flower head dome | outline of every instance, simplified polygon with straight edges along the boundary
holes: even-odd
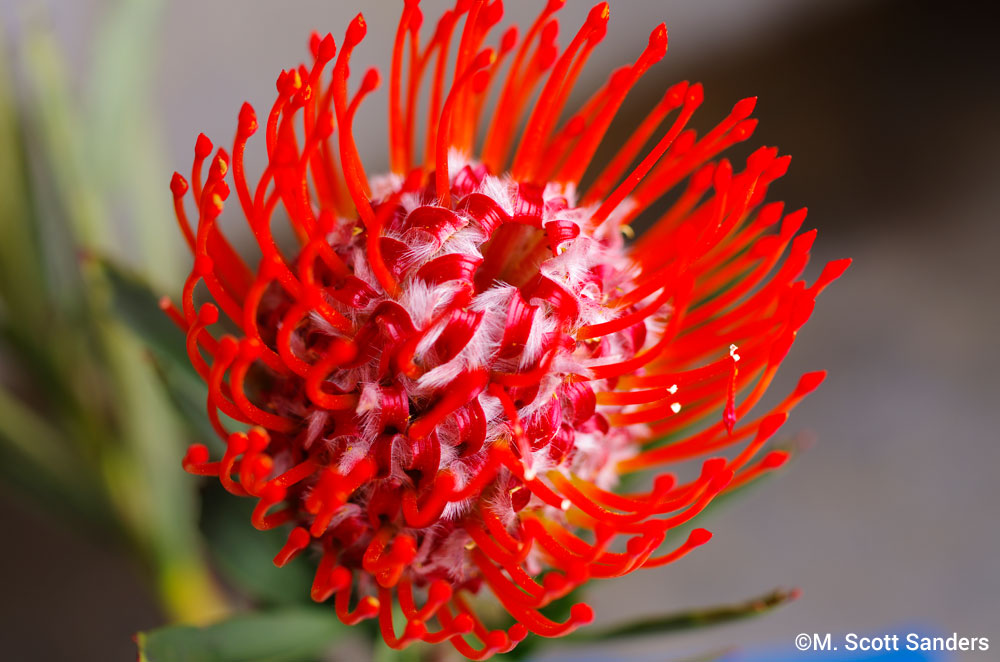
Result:
[[[667,51],[667,30],[657,25],[635,62],[621,68],[565,122],[558,123],[575,80],[605,31],[609,5],[598,4],[564,50],[556,46],[558,0],[550,1],[522,38],[511,27],[493,48],[483,47],[502,14],[501,0],[458,0],[423,45],[418,2],[406,1],[396,35],[389,84],[390,174],[368,178],[350,127],[362,102],[381,82],[374,69],[349,93],[349,63],[367,28],[359,14],[337,48],[333,36],[312,37],[312,62],[280,73],[276,100],[262,126],[250,105],[242,107],[231,155],[199,136],[190,184],[177,173],[172,183],[176,214],[195,261],[178,309],[166,300],[163,307],[186,332],[188,354],[209,388],[208,413],[227,450],[214,461],[205,445],[192,445],[183,462],[189,472],[217,477],[229,492],[258,500],[251,522],[259,529],[293,525],[274,562],[280,566],[307,549],[319,559],[311,598],[331,602],[345,624],[377,617],[387,645],[447,641],[474,660],[509,650],[530,633],[556,637],[592,620],[590,607],[578,603],[564,622],[552,621],[539,610],[588,581],[671,563],[711,537],[701,528],[678,540],[672,533],[722,494],[783,463],[785,454],[761,449],[823,374],[808,374],[773,410],[750,417],[821,290],[845,269],[848,261],[832,262],[811,286],[799,280],[816,232],[798,234],[806,210],[784,214],[781,203],[763,204],[767,188],[790,164],[775,148],[760,148],[736,169],[718,154],[752,135],[754,99],[741,100],[715,128],[701,136],[685,126],[702,100],[701,85],[675,84],[608,162],[592,160],[630,87]],[[232,189],[260,252],[251,258],[235,251],[218,221]],[[492,593],[512,619],[500,630],[477,614],[474,596]],[[243,164],[246,143],[262,132],[268,164],[252,183]],[[670,193],[652,229],[628,245],[629,224]],[[622,475],[655,470],[650,489],[630,493],[615,490]],[[702,458],[701,472],[681,480],[666,472],[671,464]],[[279,246],[272,224],[287,218],[296,248]],[[429,81],[429,107],[418,113],[422,84]],[[399,632],[392,621],[397,604],[407,623]]]

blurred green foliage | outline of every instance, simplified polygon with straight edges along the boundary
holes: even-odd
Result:
[[[139,633],[139,662],[297,662],[318,658],[337,638],[344,626],[327,610],[317,607],[296,607],[237,616],[215,625],[206,627],[178,626],[148,633]]]
[[[138,553],[170,618],[198,623],[226,612],[227,606],[207,566],[199,532],[196,484],[173,469],[186,442],[183,423],[165,390],[149,351],[149,334],[137,335],[125,322],[141,318],[159,328],[160,311],[140,308],[147,303],[106,261],[112,257],[142,266],[149,277],[167,280],[183,265],[167,247],[175,245],[161,199],[163,165],[154,146],[157,131],[142,82],[148,80],[146,49],[160,11],[159,2],[142,0],[110,5],[89,76],[72,86],[60,48],[42,15],[25,16],[16,44],[3,44],[0,79],[0,354],[3,358],[0,395],[0,432],[3,478],[69,516],[80,527],[112,534]],[[125,224],[138,230],[134,244],[123,240]]]

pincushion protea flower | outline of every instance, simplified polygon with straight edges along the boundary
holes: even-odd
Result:
[[[376,617],[388,646],[447,641],[474,660],[511,649],[530,633],[556,637],[592,620],[591,608],[577,603],[564,623],[551,620],[539,610],[588,581],[671,563],[711,537],[698,528],[681,541],[670,536],[720,495],[783,463],[785,453],[761,451],[796,403],[823,381],[823,372],[804,375],[795,390],[769,412],[747,421],[824,287],[844,271],[848,261],[831,262],[811,286],[800,281],[816,232],[798,234],[806,210],[784,214],[781,203],[763,204],[767,188],[790,164],[774,147],[755,150],[739,172],[717,154],[752,135],[754,98],[740,101],[720,124],[701,137],[685,126],[702,100],[702,85],[675,84],[606,164],[592,158],[629,89],[667,51],[667,30],[659,24],[635,62],[620,69],[561,127],[557,122],[584,62],[605,34],[609,5],[597,4],[564,51],[556,47],[558,0],[550,1],[519,43],[515,27],[502,34],[498,49],[481,48],[502,13],[501,1],[463,0],[439,19],[431,41],[421,47],[418,2],[406,2],[395,39],[389,83],[390,175],[368,179],[350,128],[361,101],[381,83],[376,70],[367,71],[353,97],[348,94],[348,64],[367,27],[358,14],[338,50],[331,35],[311,39],[312,62],[281,73],[264,130],[268,164],[253,187],[247,180],[243,151],[259,127],[253,108],[243,105],[231,155],[199,136],[190,185],[177,173],[172,183],[177,219],[195,260],[178,308],[165,300],[165,311],[186,331],[189,357],[209,387],[208,413],[227,450],[213,462],[205,445],[192,445],[182,464],[191,473],[216,476],[229,492],[258,499],[251,521],[259,529],[294,524],[274,563],[282,565],[307,548],[319,557],[311,598],[333,601],[337,615],[348,625]],[[231,184],[261,253],[255,270],[235,251],[218,224]],[[487,587],[514,621],[507,629],[488,629],[469,598]],[[622,241],[631,222],[679,185],[683,187],[648,232],[631,246]],[[430,77],[430,99],[422,160],[416,153],[417,102],[423,79]],[[647,492],[614,492],[620,476],[649,469],[660,471]],[[298,254],[280,248],[271,229],[274,216],[287,216]],[[682,481],[663,471],[668,465],[706,456],[699,474]],[[487,123],[484,102],[495,84],[500,100]],[[197,225],[190,227],[184,199],[192,191]],[[591,166],[600,172],[586,188],[579,183]],[[479,159],[471,155],[480,132],[486,137]],[[196,304],[196,290],[205,290],[215,303]],[[454,75],[448,76],[450,50],[457,37]],[[400,632],[394,627],[394,604],[406,621]],[[230,430],[228,419],[251,426],[248,431]],[[656,145],[630,170],[653,136]]]

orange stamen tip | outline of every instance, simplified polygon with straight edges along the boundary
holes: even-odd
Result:
[[[296,527],[290,531],[285,544],[273,559],[274,566],[282,567],[294,558],[309,545],[311,538],[307,530],[301,527]]]
[[[770,165],[765,173],[768,178],[773,180],[784,176],[787,172],[790,166],[792,159],[792,155],[785,155],[774,160]]]
[[[587,24],[591,26],[592,28],[608,22],[610,15],[610,6],[608,2],[601,2],[593,7],[590,11],[587,18]]]
[[[828,262],[825,268],[829,270],[828,276],[828,280],[832,281],[843,275],[853,263],[853,258],[843,258]]]
[[[407,622],[406,626],[405,626],[403,639],[408,640],[414,640],[421,639],[427,634],[427,627],[422,621],[412,620]]]
[[[210,455],[208,448],[203,444],[197,443],[191,445],[188,449],[183,461],[184,466],[204,464],[209,461]]]
[[[220,149],[218,155],[213,163],[214,174],[220,178],[224,177],[227,173],[229,164],[226,154]]]
[[[761,466],[765,469],[777,469],[784,465],[790,458],[790,454],[785,451],[779,451],[775,450],[768,453],[761,462]]]
[[[470,615],[463,613],[454,618],[452,622],[452,630],[457,634],[465,634],[470,632],[474,629],[475,625],[473,618]]]
[[[703,528],[695,528],[690,533],[686,544],[691,547],[695,547],[703,545],[710,541],[713,536],[712,532]]]
[[[759,122],[756,118],[750,118],[752,119],[741,120],[732,130],[733,141],[742,141],[748,139],[754,132]]]
[[[581,625],[587,624],[593,621],[594,617],[593,609],[588,605],[584,603],[577,603],[572,606],[570,614],[570,619],[573,623]]]
[[[360,12],[351,22],[346,33],[345,40],[345,46],[350,47],[355,46],[363,40],[367,33],[367,25],[363,16]]]
[[[201,306],[198,312],[198,323],[202,326],[209,326],[217,323],[219,316],[219,312],[218,307],[210,303],[206,303]]]
[[[171,191],[175,199],[183,197],[186,193],[189,187],[189,186],[185,178],[178,173],[174,171],[170,184]]]
[[[767,416],[760,424],[757,433],[758,439],[768,439],[776,433],[779,428],[783,426],[789,416],[787,412],[781,412]]]
[[[501,54],[505,54],[511,51],[516,46],[519,34],[516,26],[511,26],[502,36],[499,49]]]
[[[683,104],[689,84],[687,81],[682,81],[670,87],[664,95],[663,102],[668,108],[675,108],[680,106]]]
[[[240,358],[249,362],[257,359],[263,350],[263,344],[255,338],[249,338],[247,339],[243,339],[240,343]]]
[[[818,234],[818,229],[814,229],[807,231],[796,237],[793,243],[793,250],[796,250],[804,252],[810,250],[812,247]]]
[[[342,566],[338,566],[332,570],[330,578],[330,584],[338,591],[345,589],[352,583],[352,574],[348,569]]]
[[[381,76],[380,72],[377,68],[373,67],[368,69],[362,81],[361,89],[365,92],[370,92],[378,88],[381,83]]]
[[[474,69],[481,69],[486,67],[496,61],[497,57],[496,51],[491,48],[487,48],[478,53],[471,67]]]
[[[258,127],[257,117],[253,108],[249,103],[245,102],[242,106],[240,111],[238,123],[238,131],[241,136],[248,137],[254,134]]]
[[[211,141],[204,133],[199,133],[195,146],[195,152],[196,158],[201,159],[207,158],[213,149],[213,145]]]
[[[808,211],[807,208],[802,208],[794,212],[787,214],[782,221],[780,232],[781,237],[786,240],[791,238],[801,227],[807,216]]]
[[[702,193],[709,188],[712,184],[716,166],[711,164],[706,164],[692,175],[690,186],[693,192]]]
[[[516,623],[509,628],[508,629],[508,635],[513,642],[520,642],[527,638],[529,631],[525,625],[521,623]]]
[[[748,97],[737,102],[734,106],[730,114],[733,119],[740,120],[747,118],[751,115],[756,105],[758,98],[756,97]]]
[[[697,107],[704,101],[704,91],[702,83],[698,82],[688,88],[685,102],[687,105]]]
[[[814,371],[802,375],[795,390],[796,394],[803,395],[810,393],[820,386],[825,380],[827,376],[827,371]]]
[[[508,641],[507,633],[502,630],[493,630],[488,633],[485,639],[485,642],[488,648],[498,650],[506,646]]]
[[[327,33],[322,39],[319,44],[317,55],[317,59],[322,62],[327,62],[333,59],[336,54],[336,44],[333,36],[331,33]]]
[[[380,602],[377,598],[370,596],[366,596],[362,601],[358,608],[359,614],[363,614],[363,618],[370,618],[379,612]]]
[[[657,25],[649,35],[648,45],[651,50],[656,56],[661,57],[665,54],[668,48],[668,32],[664,23]]]
[[[758,214],[758,221],[761,225],[768,226],[774,224],[781,216],[784,206],[784,202],[771,202],[763,206]]]
[[[220,339],[218,347],[217,358],[223,362],[228,362],[235,358],[238,352],[239,347],[239,343],[236,338],[231,335],[225,335]],[[254,439],[251,436],[251,441]]]

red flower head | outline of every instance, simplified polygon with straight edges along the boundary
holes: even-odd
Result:
[[[191,473],[216,476],[229,492],[258,499],[252,522],[259,529],[294,524],[274,563],[282,565],[307,548],[319,556],[311,598],[332,601],[345,624],[376,617],[389,646],[446,641],[475,660],[509,650],[530,633],[557,637],[592,619],[591,608],[577,603],[564,623],[550,620],[539,610],[586,582],[670,563],[711,538],[703,528],[678,541],[671,534],[720,495],[783,463],[784,452],[760,453],[795,404],[822,381],[823,373],[806,374],[793,392],[768,413],[748,419],[824,287],[845,270],[848,261],[831,262],[812,286],[799,281],[816,232],[797,235],[806,210],[784,214],[781,203],[763,204],[767,188],[790,164],[775,148],[760,148],[737,170],[717,154],[752,135],[754,99],[741,100],[717,127],[701,136],[685,126],[702,100],[702,85],[675,84],[607,163],[592,158],[631,86],[666,53],[668,33],[659,24],[635,62],[620,69],[565,124],[558,121],[583,64],[605,33],[609,5],[597,5],[563,51],[556,46],[558,0],[551,0],[520,41],[515,27],[503,33],[497,48],[482,47],[503,12],[500,0],[461,0],[441,17],[428,44],[421,45],[421,12],[409,0],[396,33],[389,84],[390,174],[368,179],[350,128],[359,105],[381,83],[377,70],[368,70],[354,94],[348,92],[349,62],[367,27],[359,14],[337,49],[333,36],[312,37],[312,62],[280,73],[276,100],[262,126],[268,161],[255,186],[247,183],[245,144],[260,129],[254,109],[243,105],[231,155],[199,136],[190,186],[197,222],[191,229],[184,203],[189,184],[177,174],[171,184],[179,223],[195,260],[178,310],[167,302],[164,308],[187,333],[187,352],[209,387],[208,413],[227,449],[215,462],[204,445],[191,446],[183,465]],[[218,224],[232,187],[260,250],[255,269],[235,251]],[[514,620],[506,629],[488,629],[470,600],[489,590]],[[629,224],[670,192],[670,204],[645,236],[626,246]],[[660,471],[647,492],[614,492],[620,476],[648,469]],[[422,159],[417,153],[417,100],[428,77],[430,96]],[[682,481],[662,471],[668,464],[705,457],[699,474]],[[298,245],[293,251],[278,245],[271,227],[274,216],[286,217]],[[407,620],[401,633],[392,627],[395,603]],[[494,112],[483,112],[491,88],[500,96]],[[205,291],[215,303],[195,304],[196,290]],[[471,155],[478,135],[486,138],[479,158]],[[247,432],[228,429],[228,419],[251,426]],[[579,183],[591,168],[598,175],[584,188]]]

